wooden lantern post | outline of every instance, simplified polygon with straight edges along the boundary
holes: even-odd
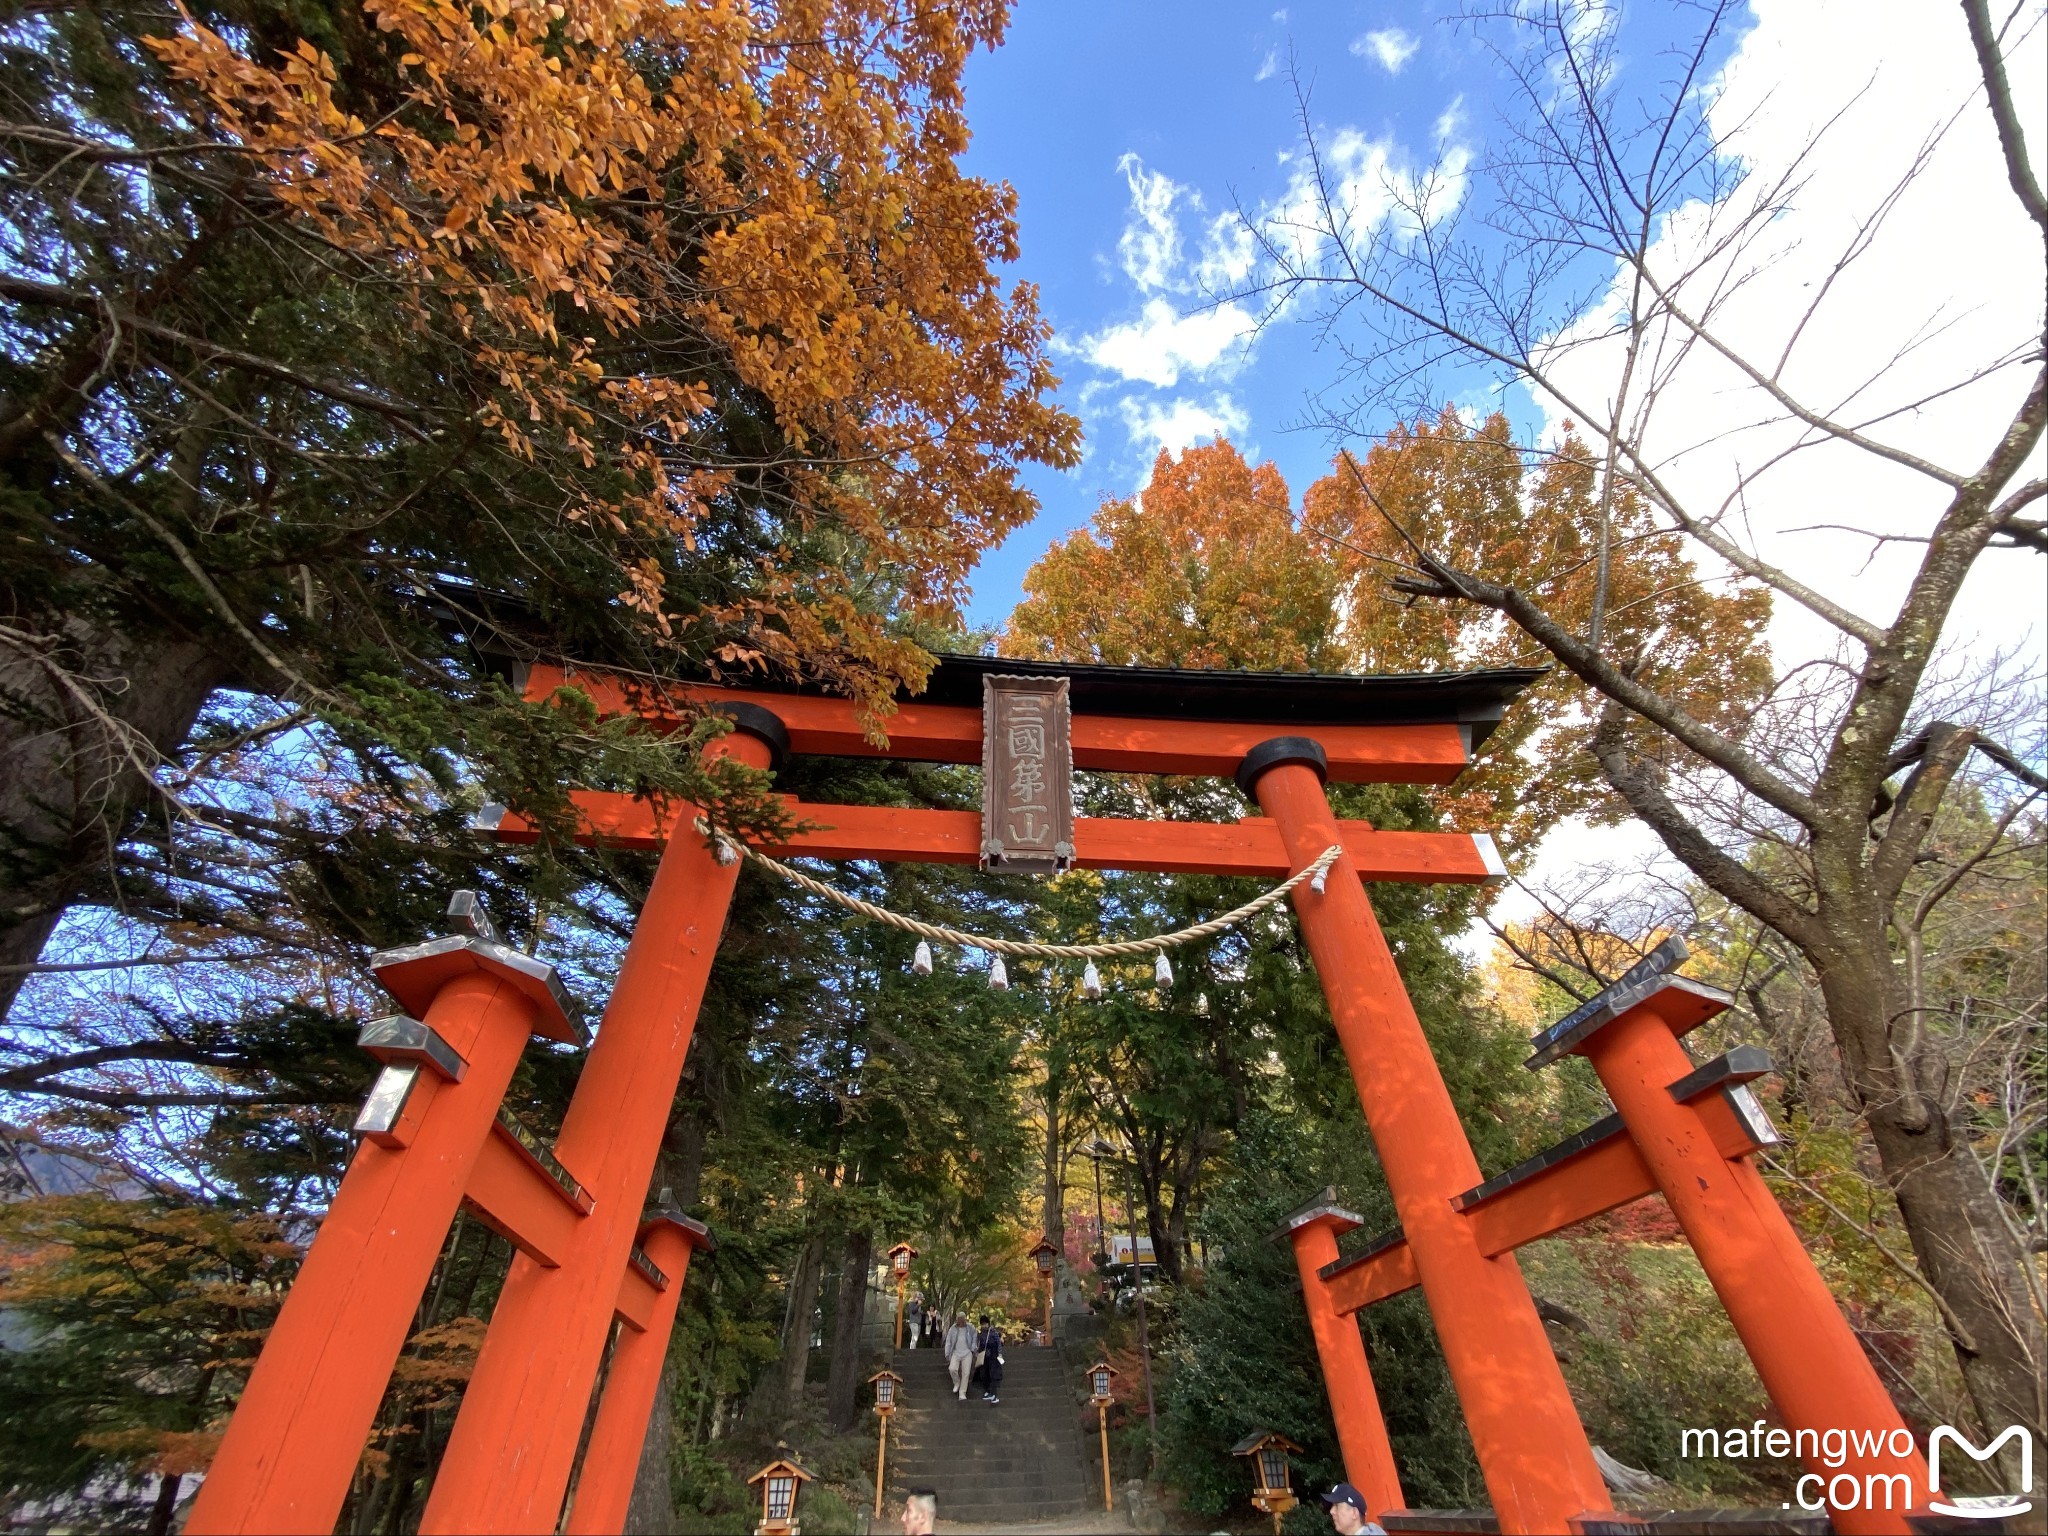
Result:
[[[894,1347],[902,1350],[905,1308],[911,1263],[919,1251],[908,1243],[898,1242],[887,1251],[896,1284],[897,1294]]]
[[[882,1512],[885,1485],[886,1449],[889,1423],[898,1404],[898,1393],[903,1379],[895,1373],[885,1369],[868,1379],[875,1389],[874,1409],[879,1421],[878,1453],[875,1489],[874,1516],[879,1519]]]
[[[802,1483],[813,1479],[792,1456],[782,1456],[765,1466],[748,1479],[749,1486],[761,1485],[762,1516],[755,1529],[755,1536],[800,1536],[798,1505]]]
[[[1280,1534],[1284,1515],[1298,1503],[1290,1486],[1289,1452],[1299,1453],[1303,1448],[1273,1431],[1256,1430],[1232,1447],[1232,1454],[1251,1458],[1256,1479],[1256,1487],[1252,1503],[1271,1517],[1275,1536]]]
[[[1106,1512],[1113,1512],[1114,1508],[1107,1437],[1106,1417],[1111,1401],[1111,1383],[1119,1373],[1104,1360],[1099,1360],[1089,1368],[1090,1400],[1097,1408],[1102,1465],[1104,1508]]]
[[[1045,1289],[1045,1343],[1048,1348],[1053,1344],[1053,1329],[1054,1271],[1059,1249],[1048,1237],[1042,1236],[1038,1243],[1030,1250],[1030,1256],[1036,1265]]]

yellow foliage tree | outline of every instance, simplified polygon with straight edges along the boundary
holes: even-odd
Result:
[[[782,0],[773,4],[676,4],[663,0],[365,0],[366,17],[389,40],[394,80],[377,98],[306,39],[278,56],[195,20],[151,45],[227,140],[245,147],[271,198],[416,304],[422,323],[450,329],[500,387],[482,422],[529,459],[543,434],[619,474],[613,492],[574,491],[566,517],[692,544],[716,502],[736,489],[781,507],[792,539],[823,525],[846,537],[839,570],[798,569],[785,540],[737,608],[699,619],[745,635],[722,649],[723,662],[816,671],[878,702],[929,664],[916,646],[890,635],[865,586],[880,578],[912,616],[949,616],[977,555],[1035,510],[1016,473],[1020,461],[1072,462],[1078,428],[1045,398],[1052,384],[1033,288],[1000,291],[990,267],[1017,256],[1012,190],[964,175],[961,71],[972,48],[1000,41],[1008,12],[1001,0],[932,7],[901,0]],[[623,561],[620,596],[665,632],[673,622],[658,561]],[[725,418],[742,407],[772,423],[776,439],[736,457]],[[625,367],[610,342],[639,334]]]
[[[1344,456],[1304,497],[1302,524],[1321,538],[1345,585],[1343,649],[1357,671],[1409,671],[1544,663],[1548,654],[1491,611],[1468,605],[1414,602],[1387,589],[1415,540],[1463,568],[1537,593],[1560,622],[1582,629],[1590,624],[1601,585],[1599,472],[1593,456],[1570,428],[1531,473],[1503,414],[1473,425],[1448,408],[1437,418],[1397,429],[1359,461]],[[1770,614],[1769,592],[1751,582],[1718,580],[1692,563],[1678,534],[1658,530],[1639,496],[1619,486],[1611,504],[1602,625],[1612,655],[1656,661],[1660,681],[1700,718],[1731,727],[1767,693],[1772,677],[1762,635]],[[1478,767],[1460,780],[1444,809],[1452,823],[1494,832],[1510,848],[1531,848],[1558,819],[1575,815],[1612,823],[1630,814],[1603,780],[1588,746],[1599,703],[1576,675],[1556,667],[1521,700],[1486,744]],[[1674,749],[1653,730],[1637,722],[1638,751],[1668,755]]]
[[[1462,566],[1539,591],[1564,622],[1588,623],[1598,582],[1599,468],[1570,431],[1531,474],[1501,415],[1474,426],[1451,411],[1396,431],[1358,462],[1344,456],[1307,491],[1297,520],[1286,483],[1272,463],[1251,466],[1227,441],[1160,456],[1141,496],[1107,500],[1091,523],[1052,548],[1030,569],[1003,643],[1011,654],[1110,663],[1281,670],[1432,671],[1538,663],[1544,656],[1522,633],[1475,606],[1411,603],[1386,588],[1413,537]],[[1762,633],[1769,616],[1768,593],[1750,583],[1716,584],[1690,562],[1677,536],[1655,530],[1641,501],[1624,490],[1609,509],[1610,547],[1602,623],[1615,654],[1655,653],[1660,675],[1700,718],[1732,724],[1771,684]],[[1562,816],[1615,820],[1627,815],[1586,749],[1595,707],[1578,677],[1556,668],[1522,699],[1442,805],[1450,822],[1496,833],[1510,848],[1530,847]],[[1642,751],[1668,750],[1654,732],[1639,725]]]
[[[1290,515],[1290,492],[1275,465],[1252,467],[1230,442],[1188,448],[1178,459],[1162,450],[1141,496],[1106,500],[1092,522],[1043,555],[1025,577],[1026,598],[1012,614],[1004,644],[1010,654],[1102,663],[1296,671],[1326,669],[1341,662],[1335,604],[1341,572],[1314,540],[1297,530]]]

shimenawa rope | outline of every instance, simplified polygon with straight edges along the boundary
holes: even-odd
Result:
[[[1160,953],[1218,933],[1275,905],[1307,880],[1319,891],[1329,868],[1343,852],[1341,845],[1330,845],[1314,862],[1256,898],[1213,919],[1169,933],[1141,939],[1084,944],[1049,944],[980,935],[915,919],[837,889],[732,838],[712,832],[701,816],[694,825],[699,832],[713,839],[723,861],[730,862],[727,849],[768,868],[799,887],[855,913],[925,939],[1010,957],[1056,959],[1118,958]]]

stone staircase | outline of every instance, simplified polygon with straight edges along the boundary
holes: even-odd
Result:
[[[1101,1510],[1100,1471],[1083,1453],[1076,1385],[1057,1350],[1020,1343],[1007,1346],[1000,1404],[984,1403],[975,1385],[964,1403],[953,1398],[941,1351],[925,1348],[895,1352],[891,1367],[903,1378],[902,1401],[890,1434],[888,1482],[896,1497],[914,1486],[936,1489],[941,1521],[1001,1525]]]

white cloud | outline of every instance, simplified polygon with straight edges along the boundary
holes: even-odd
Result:
[[[1269,49],[1254,76],[1255,83],[1263,82],[1271,78],[1277,73],[1278,63],[1278,49]]]
[[[1259,239],[1236,210],[1207,216],[1199,192],[1147,167],[1136,153],[1125,153],[1117,163],[1129,189],[1129,210],[1117,247],[1120,266],[1140,301],[1136,315],[1054,346],[1120,385],[1142,384],[1161,390],[1231,379],[1251,361],[1259,328],[1258,317],[1244,302],[1216,299],[1258,283],[1264,261]],[[1326,137],[1320,162],[1348,237],[1367,240],[1384,224],[1399,241],[1416,228],[1418,207],[1433,215],[1446,213],[1463,194],[1469,152],[1456,144],[1440,143],[1434,165],[1420,172],[1397,144],[1345,127]],[[1249,418],[1228,398],[1151,402],[1130,395],[1117,410],[1134,446],[1149,458],[1158,446],[1182,447],[1201,437],[1245,430]],[[1299,267],[1312,267],[1327,253],[1317,228],[1323,209],[1311,159],[1282,155],[1289,181],[1279,199],[1252,214],[1265,238],[1291,251]],[[1438,126],[1440,140],[1457,128],[1455,102]],[[1085,407],[1105,381],[1099,379],[1082,386]]]
[[[1122,268],[1141,291],[1155,291],[1171,285],[1183,258],[1175,203],[1200,208],[1200,196],[1162,173],[1148,171],[1137,154],[1128,152],[1119,159],[1118,169],[1125,177],[1130,188],[1131,215],[1119,239],[1118,250]]]
[[[1366,32],[1351,43],[1350,52],[1359,57],[1373,59],[1391,74],[1398,75],[1420,48],[1420,39],[1398,27],[1389,27]]]
[[[1436,119],[1433,126],[1433,137],[1441,144],[1457,140],[1462,136],[1466,123],[1464,108],[1464,97],[1460,93]]]
[[[1192,275],[1195,287],[1204,294],[1221,294],[1237,289],[1251,276],[1256,264],[1256,244],[1252,233],[1236,211],[1215,216],[1205,233],[1201,256],[1194,266]]]
[[[1714,330],[1736,351],[1770,369],[1796,331],[1782,380],[1796,397],[1851,420],[1872,420],[1871,436],[1952,469],[1972,472],[2021,398],[2031,368],[2009,368],[1938,399],[1921,398],[1973,375],[2041,331],[2040,240],[2009,190],[1965,29],[1952,13],[1935,23],[1911,0],[1755,0],[1756,21],[1724,68],[1712,117],[1756,189],[1790,176],[1799,190],[1735,266],[1701,256],[1716,233],[1702,204],[1682,208],[1665,223],[1650,264],[1667,279],[1705,261],[1688,294],[1721,285]],[[1773,404],[1723,360],[1695,347],[1665,381],[1646,440],[1669,482],[1693,509],[1711,512],[1735,495],[1726,529],[1844,605],[1882,624],[1889,621],[1926,547],[1908,541],[1884,546],[1812,525],[1840,523],[1909,539],[1924,534],[1949,492],[1910,469],[1846,445],[1806,447],[1771,465],[1799,436]],[[2038,658],[2042,649],[2039,556],[1991,551],[1979,561],[1951,622],[1949,639],[1980,652],[2018,644]],[[1619,346],[1604,340],[1559,351],[1555,376],[1582,406],[1603,411],[1619,379]],[[1785,665],[1831,651],[1838,637],[1825,623],[1781,596],[1774,608],[1773,647]],[[2010,64],[2022,123],[2044,122],[2048,56],[2035,35],[2014,51]],[[1921,148],[1953,117],[1920,174],[1855,261],[1835,269]],[[1554,426],[1568,413],[1546,401]]]
[[[1433,162],[1419,166],[1391,137],[1371,138],[1354,128],[1346,127],[1320,134],[1317,156],[1292,159],[1290,180],[1281,197],[1261,211],[1258,219],[1269,241],[1286,252],[1296,270],[1312,269],[1329,250],[1328,226],[1334,219],[1347,245],[1367,246],[1383,222],[1397,240],[1416,234],[1422,218],[1437,221],[1452,213],[1465,194],[1472,152],[1460,143],[1442,143]],[[1457,126],[1440,118],[1439,128]]]
[[[2012,198],[1960,17],[1931,15],[1909,0],[1752,0],[1756,21],[1722,70],[1714,120],[1758,187],[1784,176],[1829,118],[1843,113],[1798,169],[1799,192],[1742,264],[1751,275],[1716,312],[1716,331],[1744,354],[1772,365],[1824,284],[1827,295],[1791,351],[1784,382],[1799,396],[1830,410],[1892,364],[1904,345],[1921,338],[1902,365],[1845,413],[1867,420],[1975,372],[2013,342],[2041,334],[2040,239]],[[1695,348],[1664,385],[1648,441],[1667,482],[1692,507],[1715,509],[1747,471],[1754,477],[1724,528],[1856,613],[1888,623],[1926,546],[1909,542],[1878,547],[1839,532],[1798,530],[1833,522],[1911,538],[1924,535],[1947,492],[1909,470],[1849,447],[1810,447],[1755,475],[1795,435],[1783,425],[1755,425],[1780,413],[1725,363]],[[2040,556],[1994,550],[1978,560],[1948,625],[1946,642],[1971,657],[2016,651],[2038,678],[2044,669]],[[1973,469],[2026,386],[2016,369],[1876,423],[1871,434],[1941,464]],[[1546,839],[1526,876],[1532,886],[1566,886],[1593,860],[1613,861],[1619,886],[1654,889],[1665,850],[1639,823],[1599,832],[1567,822]],[[1770,639],[1781,669],[1834,652],[1840,637],[1825,623],[1781,596],[1776,602]],[[1557,378],[1580,401],[1604,408],[1619,376],[1619,347],[1600,339],[1557,358]],[[1961,107],[1960,114],[1869,248],[1837,275],[1832,268],[1926,142]],[[2011,54],[2012,82],[2022,123],[2048,121],[2048,55],[2034,35]],[[1708,239],[1704,209],[1695,205],[1670,218],[1651,255],[1653,271],[1678,272]],[[1529,916],[1535,903],[1515,890],[1493,912],[1495,922]],[[1545,400],[1553,432],[1568,412]]]
[[[1200,377],[1214,374],[1227,376],[1243,362],[1243,349],[1239,344],[1254,330],[1254,317],[1234,302],[1184,315],[1166,298],[1147,299],[1138,319],[1083,337],[1074,349],[1090,363],[1125,380],[1169,389],[1179,383],[1184,373]]]
[[[1180,397],[1164,403],[1128,397],[1120,402],[1120,412],[1133,443],[1144,450],[1145,472],[1149,477],[1150,463],[1160,448],[1177,454],[1201,440],[1227,436],[1241,436],[1249,428],[1249,416],[1227,395],[1219,395],[1207,402]]]

